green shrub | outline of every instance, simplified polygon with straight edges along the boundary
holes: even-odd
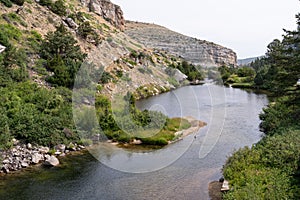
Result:
[[[9,0],[1,0],[1,1],[5,6],[10,8],[11,6],[12,8],[12,2]]]
[[[53,4],[52,0],[40,0],[39,3],[40,5],[45,6],[51,7],[52,3]]]
[[[14,39],[18,41],[19,41],[22,35],[22,33],[19,29],[14,26],[10,24],[0,24],[0,33],[7,36],[8,39]]]
[[[20,6],[24,6],[23,5],[25,1],[26,0],[12,0],[12,2]]]
[[[65,4],[63,0],[58,0],[56,1],[52,4],[50,8],[51,8],[51,11],[60,16],[65,16],[66,14],[66,10],[67,6],[66,8]]]

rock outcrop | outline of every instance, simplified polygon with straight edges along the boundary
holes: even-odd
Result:
[[[237,58],[236,53],[232,50],[211,42],[205,41],[190,37],[177,33],[159,25],[126,21],[125,33],[134,39],[145,45],[147,47],[159,49],[164,50],[177,56],[180,56],[196,65],[200,65],[206,67],[220,66],[224,65],[237,66]]]
[[[122,32],[124,29],[125,21],[124,19],[123,12],[120,6],[114,4],[108,0],[90,0],[88,4],[88,6],[91,12],[93,12],[104,18],[104,19],[108,21],[117,28],[121,30]]]

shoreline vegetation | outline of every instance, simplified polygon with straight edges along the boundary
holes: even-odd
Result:
[[[10,149],[5,151],[1,151],[0,155],[2,159],[2,167],[0,171],[0,175],[3,174],[14,174],[14,172],[21,171],[25,169],[30,167],[43,165],[52,167],[55,166],[59,166],[60,162],[58,158],[71,154],[74,152],[79,152],[83,150],[87,150],[98,144],[96,141],[94,145],[93,144],[86,146],[75,143],[71,143],[68,145],[60,144],[51,149],[48,147],[40,146],[36,146],[29,143],[23,144],[19,141],[13,138],[13,147]],[[180,126],[176,128],[170,133],[175,135],[174,140],[168,142],[168,144],[172,144],[181,140],[188,135],[196,133],[200,128],[206,125],[206,123],[198,120],[191,116],[187,117],[170,119],[171,120],[179,121],[184,121],[185,125],[184,127]],[[160,145],[147,145],[143,144],[141,140],[134,140],[129,143],[124,143],[114,142],[108,139],[106,142],[124,149],[129,148],[134,150],[135,149],[144,148],[153,150],[158,149],[164,147]]]
[[[183,139],[187,136],[195,133],[196,134],[199,130],[201,128],[207,125],[207,123],[202,121],[198,120],[191,116],[186,116],[188,117],[177,118],[173,118],[170,120],[185,120],[188,122],[189,126],[185,126],[184,128],[179,127],[174,129],[172,135],[173,133],[174,137],[172,140],[166,141],[168,142],[167,145],[172,144],[179,141]],[[140,146],[145,146],[148,148],[161,148],[164,146],[154,145],[149,145],[145,144],[140,140],[138,140],[134,139],[134,140],[128,143],[123,143],[115,142],[111,140],[108,140],[107,142],[113,145],[114,145],[125,148],[134,148]]]
[[[250,147],[245,147],[238,150],[229,157],[223,167],[222,172],[224,177],[229,183],[230,189],[222,194],[218,187],[212,187],[216,184],[212,181],[208,189],[212,199],[217,194],[222,199],[227,200],[242,199],[300,199],[300,123],[299,119],[300,113],[300,72],[299,68],[300,64],[299,57],[300,14],[296,15],[298,28],[293,31],[286,30],[282,40],[275,39],[267,47],[267,53],[250,64],[250,67],[245,67],[237,69],[222,67],[218,69],[225,84],[229,84],[233,87],[251,88],[252,87],[266,90],[271,93],[271,97],[269,105],[265,107],[259,117],[261,119],[260,130],[265,133],[260,141]]]

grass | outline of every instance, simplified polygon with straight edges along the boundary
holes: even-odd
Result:
[[[172,141],[176,139],[175,133],[178,131],[190,128],[191,124],[185,119],[179,118],[171,118],[173,119],[168,119],[165,126],[160,130],[156,129],[146,130],[142,130],[138,133],[135,134],[135,136],[131,136],[122,131],[112,132],[106,132],[106,134],[108,138],[121,143],[128,143],[134,139],[137,139],[142,141],[142,145],[164,146],[168,144],[170,140],[171,141]]]
[[[233,83],[231,86],[231,87],[236,88],[253,88],[254,86],[254,84],[252,83]]]

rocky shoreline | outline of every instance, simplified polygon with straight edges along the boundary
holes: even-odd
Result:
[[[31,166],[32,165],[42,164],[48,166],[56,166],[60,163],[58,158],[75,151],[81,151],[87,147],[80,145],[71,143],[68,145],[61,144],[57,145],[52,149],[48,147],[40,146],[35,146],[29,143],[23,144],[19,141],[15,139],[12,139],[13,145],[11,149],[4,151],[0,151],[0,174],[7,174],[16,171],[18,171]],[[195,133],[202,127],[207,124],[192,117],[184,117],[183,119],[188,120],[191,125],[188,129],[182,130],[175,133],[178,138],[174,141],[170,141],[169,144],[174,143],[193,133]],[[143,144],[139,141],[133,141],[130,145],[140,145]],[[116,145],[119,143],[111,143]]]
[[[27,144],[21,144],[19,140],[13,139],[13,147],[8,150],[0,152],[1,155],[0,160],[1,160],[0,165],[0,174],[7,174],[11,172],[18,171],[28,167],[32,165],[36,165],[41,163],[47,166],[55,166],[59,165],[59,161],[58,157],[64,156],[70,152],[79,151],[86,148],[84,146],[71,143],[67,146],[63,144],[56,145],[53,149],[49,149],[49,147],[35,146],[29,143]]]

